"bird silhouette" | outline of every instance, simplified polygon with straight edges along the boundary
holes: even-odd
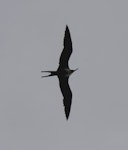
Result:
[[[71,70],[69,67],[68,62],[70,57],[72,53],[72,42],[70,32],[68,26],[66,25],[65,33],[64,38],[63,44],[64,46],[63,50],[61,54],[59,62],[59,66],[57,70],[58,71],[42,71],[40,72],[50,73],[49,75],[43,76],[41,77],[44,77],[57,76],[59,80],[59,83],[60,87],[63,97],[63,101],[65,113],[67,120],[68,120],[71,108],[72,100],[72,94],[68,81],[69,77],[72,73],[78,69],[78,68],[74,70]]]

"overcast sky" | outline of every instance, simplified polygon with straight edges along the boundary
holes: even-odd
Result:
[[[128,150],[128,1],[124,0],[52,0],[1,0],[0,3],[0,149],[4,150]],[[56,70],[58,66],[59,58],[63,48],[63,40],[66,23],[69,27],[73,44],[73,52],[69,64],[71,69],[80,68],[70,78],[69,82],[73,93],[73,99],[71,111],[68,122],[66,120],[62,103],[63,98],[60,91],[57,77],[41,79],[41,70]]]

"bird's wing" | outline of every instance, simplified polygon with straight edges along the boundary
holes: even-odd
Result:
[[[67,120],[68,119],[70,112],[72,100],[72,93],[68,83],[68,78],[70,77],[58,77],[59,79],[60,88],[63,96],[64,97],[63,102],[66,116]]]
[[[58,67],[65,68],[69,68],[68,65],[68,61],[71,55],[72,51],[72,42],[69,29],[67,25],[66,28],[65,32],[63,45],[64,45],[63,51],[62,51],[59,62],[60,66]]]

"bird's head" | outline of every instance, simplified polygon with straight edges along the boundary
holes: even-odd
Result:
[[[71,70],[71,73],[75,72],[75,71],[79,69],[77,67],[75,70]]]

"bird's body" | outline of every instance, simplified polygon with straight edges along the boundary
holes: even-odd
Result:
[[[58,71],[41,71],[43,72],[50,73],[49,75],[43,76],[42,77],[56,76],[58,77],[61,91],[64,98],[63,101],[65,109],[66,118],[68,119],[70,112],[72,100],[72,93],[68,83],[69,76],[75,71],[78,69],[72,70],[70,69],[68,65],[68,61],[71,55],[72,51],[72,43],[70,33],[67,25],[66,27],[64,39],[64,48],[62,52],[60,57],[59,66],[57,70]]]
[[[43,71],[41,72],[50,73],[49,75],[43,76],[42,77],[56,76],[62,77],[60,76],[68,77],[75,71],[78,69],[74,70],[72,70],[68,68],[64,68],[66,69],[60,70],[60,69],[56,71]]]

